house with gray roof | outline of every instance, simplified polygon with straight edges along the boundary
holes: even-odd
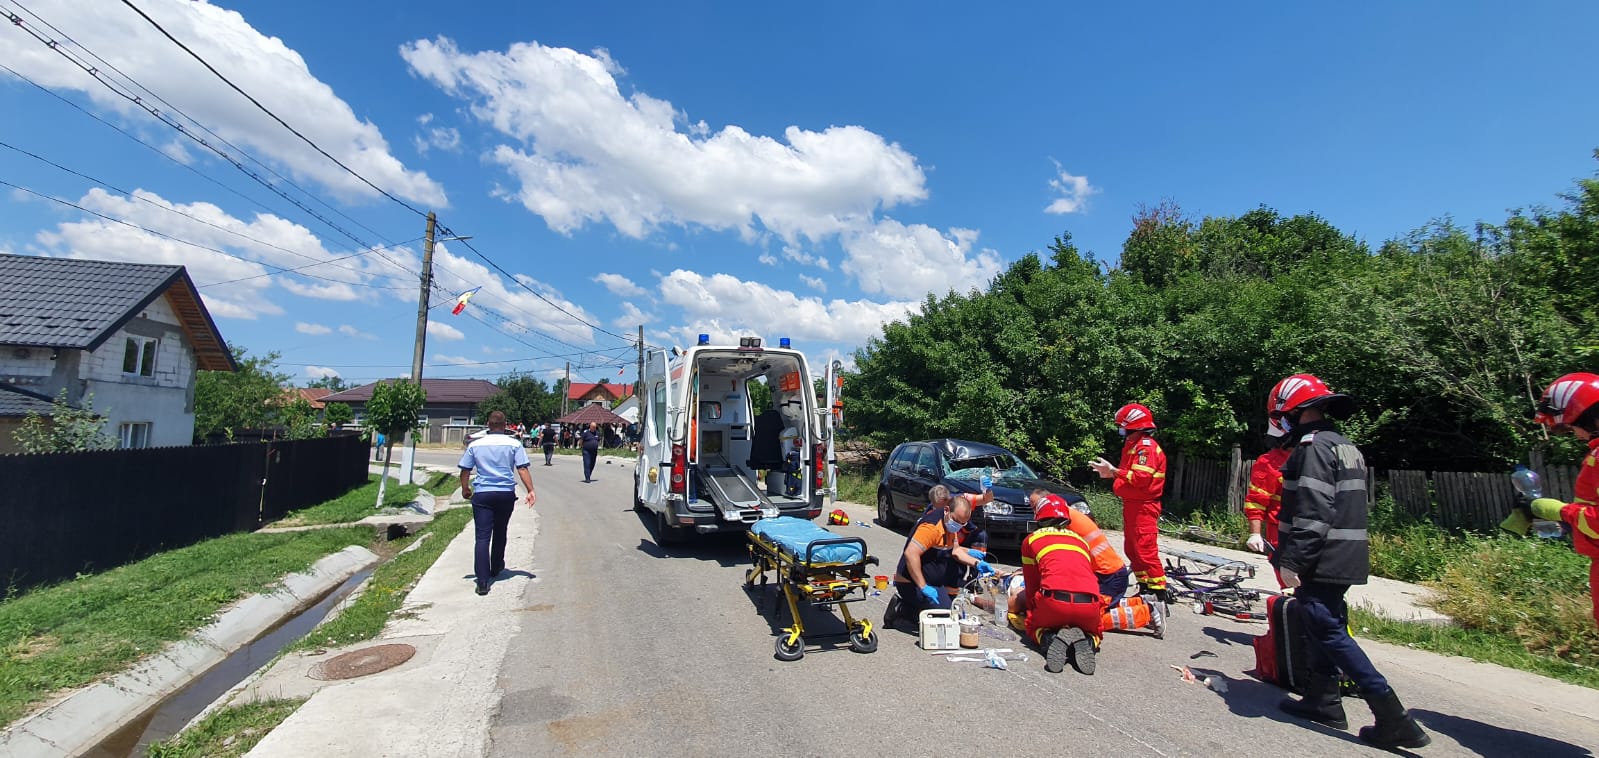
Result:
[[[482,426],[483,419],[478,418],[477,405],[485,399],[499,392],[499,387],[491,382],[479,379],[422,378],[421,384],[426,396],[426,402],[419,416],[425,424],[418,441],[432,444],[461,442],[465,434]],[[344,403],[350,406],[355,415],[357,425],[362,424],[365,416],[365,406],[378,382],[373,382],[322,397],[324,403]]]
[[[0,452],[15,452],[13,433],[29,410],[48,417],[52,400],[65,390],[67,403],[77,407],[92,394],[92,409],[106,421],[104,430],[124,447],[186,446],[193,442],[195,380],[198,370],[236,370],[232,355],[182,265],[159,265],[0,254]]]

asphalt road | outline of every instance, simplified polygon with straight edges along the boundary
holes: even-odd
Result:
[[[999,755],[1016,754],[1191,755],[1382,755],[1359,742],[1353,732],[1372,720],[1362,701],[1346,701],[1353,729],[1339,732],[1290,720],[1275,709],[1283,693],[1248,676],[1255,662],[1249,640],[1265,626],[1178,612],[1164,641],[1139,634],[1108,635],[1094,676],[1046,673],[1037,651],[1005,672],[922,653],[910,632],[886,631],[875,654],[853,654],[842,641],[825,648],[813,642],[802,661],[783,664],[772,657],[777,627],[770,587],[754,594],[741,588],[748,556],[743,535],[715,536],[664,550],[631,504],[632,461],[599,464],[594,484],[582,484],[579,458],[558,456],[554,467],[533,466],[542,519],[532,567],[533,579],[521,601],[522,625],[497,676],[504,698],[490,729],[493,755]],[[1425,755],[1586,756],[1599,739],[1594,723],[1503,695],[1491,680],[1468,687],[1436,674],[1457,660],[1376,646],[1373,657],[1435,739]],[[832,528],[865,539],[887,575],[905,537],[876,524]],[[1219,677],[1229,685],[1225,694],[1181,680],[1172,664]],[[842,630],[837,616],[810,611],[808,628]],[[886,595],[852,605],[878,620]],[[869,519],[866,507],[852,507],[852,518]],[[1025,649],[1015,637],[997,646]]]

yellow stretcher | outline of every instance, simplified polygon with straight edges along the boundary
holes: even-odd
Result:
[[[870,578],[867,566],[878,564],[878,558],[868,555],[864,539],[839,537],[807,520],[789,517],[780,517],[757,522],[748,533],[749,549],[753,562],[745,577],[745,588],[768,584],[768,572],[774,573],[782,596],[786,599],[792,623],[775,641],[775,658],[784,661],[797,661],[804,656],[804,627],[800,611],[801,600],[822,609],[836,605],[842,613],[852,651],[869,654],[877,649],[878,638],[870,621],[853,617],[847,604],[866,599]]]

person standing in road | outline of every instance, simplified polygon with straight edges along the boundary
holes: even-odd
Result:
[[[545,466],[552,466],[553,455],[557,442],[558,435],[557,431],[553,428],[553,424],[546,424],[543,428],[540,438],[541,445],[545,460]]]
[[[1250,473],[1250,480],[1243,509],[1251,532],[1246,543],[1249,550],[1265,554],[1276,550],[1279,539],[1279,517],[1282,497],[1283,479],[1281,470],[1293,449],[1281,420],[1268,420],[1267,443],[1271,447],[1254,461]],[[1280,575],[1277,582],[1282,585]]]
[[[1354,680],[1375,717],[1376,725],[1360,729],[1359,738],[1383,749],[1423,747],[1431,740],[1404,707],[1397,695],[1349,633],[1346,594],[1352,585],[1367,583],[1369,571],[1367,468],[1361,451],[1338,432],[1334,419],[1347,418],[1355,409],[1351,397],[1333,392],[1320,379],[1310,374],[1294,374],[1276,383],[1267,398],[1267,418],[1285,421],[1293,449],[1282,469],[1283,481],[1280,544],[1272,559],[1284,587],[1294,589],[1294,605],[1307,641],[1310,674],[1302,699],[1284,699],[1279,707],[1289,714],[1337,729],[1349,726],[1341,700],[1339,672]]]
[[[590,423],[582,433],[580,440],[583,460],[584,478],[585,483],[591,482],[601,440],[597,423]]]
[[[1599,594],[1594,594],[1599,585],[1599,375],[1591,373],[1572,373],[1560,377],[1547,388],[1537,405],[1535,420],[1557,432],[1569,430],[1578,440],[1587,444],[1588,451],[1573,487],[1574,500],[1568,504],[1553,498],[1540,498],[1531,502],[1530,509],[1536,517],[1551,521],[1560,521],[1570,525],[1573,546],[1577,553],[1590,558],[1590,592],[1593,596],[1595,621],[1599,624]]]
[[[534,507],[536,497],[529,469],[530,465],[526,452],[520,442],[506,432],[506,415],[499,410],[488,415],[488,432],[468,445],[459,463],[462,495],[472,502],[476,541],[475,545],[474,570],[477,595],[486,595],[493,579],[504,570],[508,524],[515,506],[515,478],[519,478],[527,492],[525,500],[528,507]]]
[[[1100,457],[1090,465],[1101,477],[1113,480],[1113,491],[1123,502],[1124,548],[1140,586],[1139,593],[1152,595],[1168,605],[1171,601],[1158,548],[1158,521],[1162,511],[1161,501],[1166,477],[1166,456],[1152,435],[1156,428],[1152,413],[1145,405],[1134,403],[1119,408],[1114,417],[1119,432],[1125,439],[1119,467]]]

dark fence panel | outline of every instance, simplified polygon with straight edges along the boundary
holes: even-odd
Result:
[[[331,499],[367,481],[367,443],[352,435],[313,440],[38,455],[0,456],[0,584],[24,588],[118,566],[162,550],[174,549],[232,532],[252,530],[288,511]]]

